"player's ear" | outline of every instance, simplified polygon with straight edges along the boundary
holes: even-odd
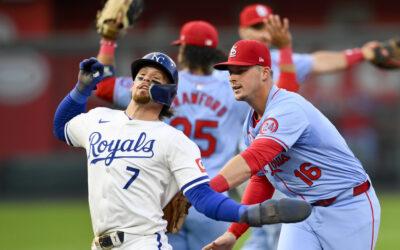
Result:
[[[272,79],[272,71],[270,67],[262,67],[262,80],[265,81],[269,79]]]

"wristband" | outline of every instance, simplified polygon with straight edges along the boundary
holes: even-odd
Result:
[[[232,223],[230,227],[228,228],[228,232],[232,233],[236,238],[237,239],[246,232],[249,227],[249,225],[244,223]]]
[[[210,183],[210,187],[215,191],[221,193],[229,190],[229,185],[225,177],[220,174],[218,174],[218,175],[211,179]]]
[[[360,48],[352,48],[354,49],[349,49],[344,51],[345,57],[347,63],[347,67],[349,67],[359,63],[363,61],[364,59],[364,57]]]
[[[100,42],[100,49],[99,54],[110,56],[112,56],[113,57],[115,53],[115,49],[117,46],[116,42],[112,40],[108,40],[103,38]]]

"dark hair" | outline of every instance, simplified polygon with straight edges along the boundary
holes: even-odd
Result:
[[[227,55],[219,49],[208,47],[203,47],[188,45],[186,45],[184,49],[182,59],[181,66],[186,67],[191,71],[193,70],[200,69],[206,74],[210,74],[213,70],[213,65],[217,63],[222,62],[227,60]]]
[[[169,118],[173,116],[174,114],[173,109],[165,105],[163,105],[162,109],[158,117],[160,121],[161,120],[164,120],[165,118]]]

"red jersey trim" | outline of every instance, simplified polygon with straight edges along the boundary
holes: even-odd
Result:
[[[277,138],[271,136],[261,135],[259,133],[255,139],[255,140],[260,139],[269,139],[274,141],[278,143],[283,147],[285,151],[288,151],[289,148],[284,142]]]

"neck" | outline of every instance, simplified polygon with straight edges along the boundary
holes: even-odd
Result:
[[[131,100],[125,112],[132,119],[148,121],[159,121],[159,115],[161,111],[162,107],[161,105],[153,103],[143,104],[139,104],[132,100]]]
[[[252,108],[254,109],[258,116],[259,117],[260,117],[264,114],[266,107],[266,103],[270,92],[272,87],[272,84],[265,84],[260,90],[255,93],[255,94],[251,99],[247,101]]]

